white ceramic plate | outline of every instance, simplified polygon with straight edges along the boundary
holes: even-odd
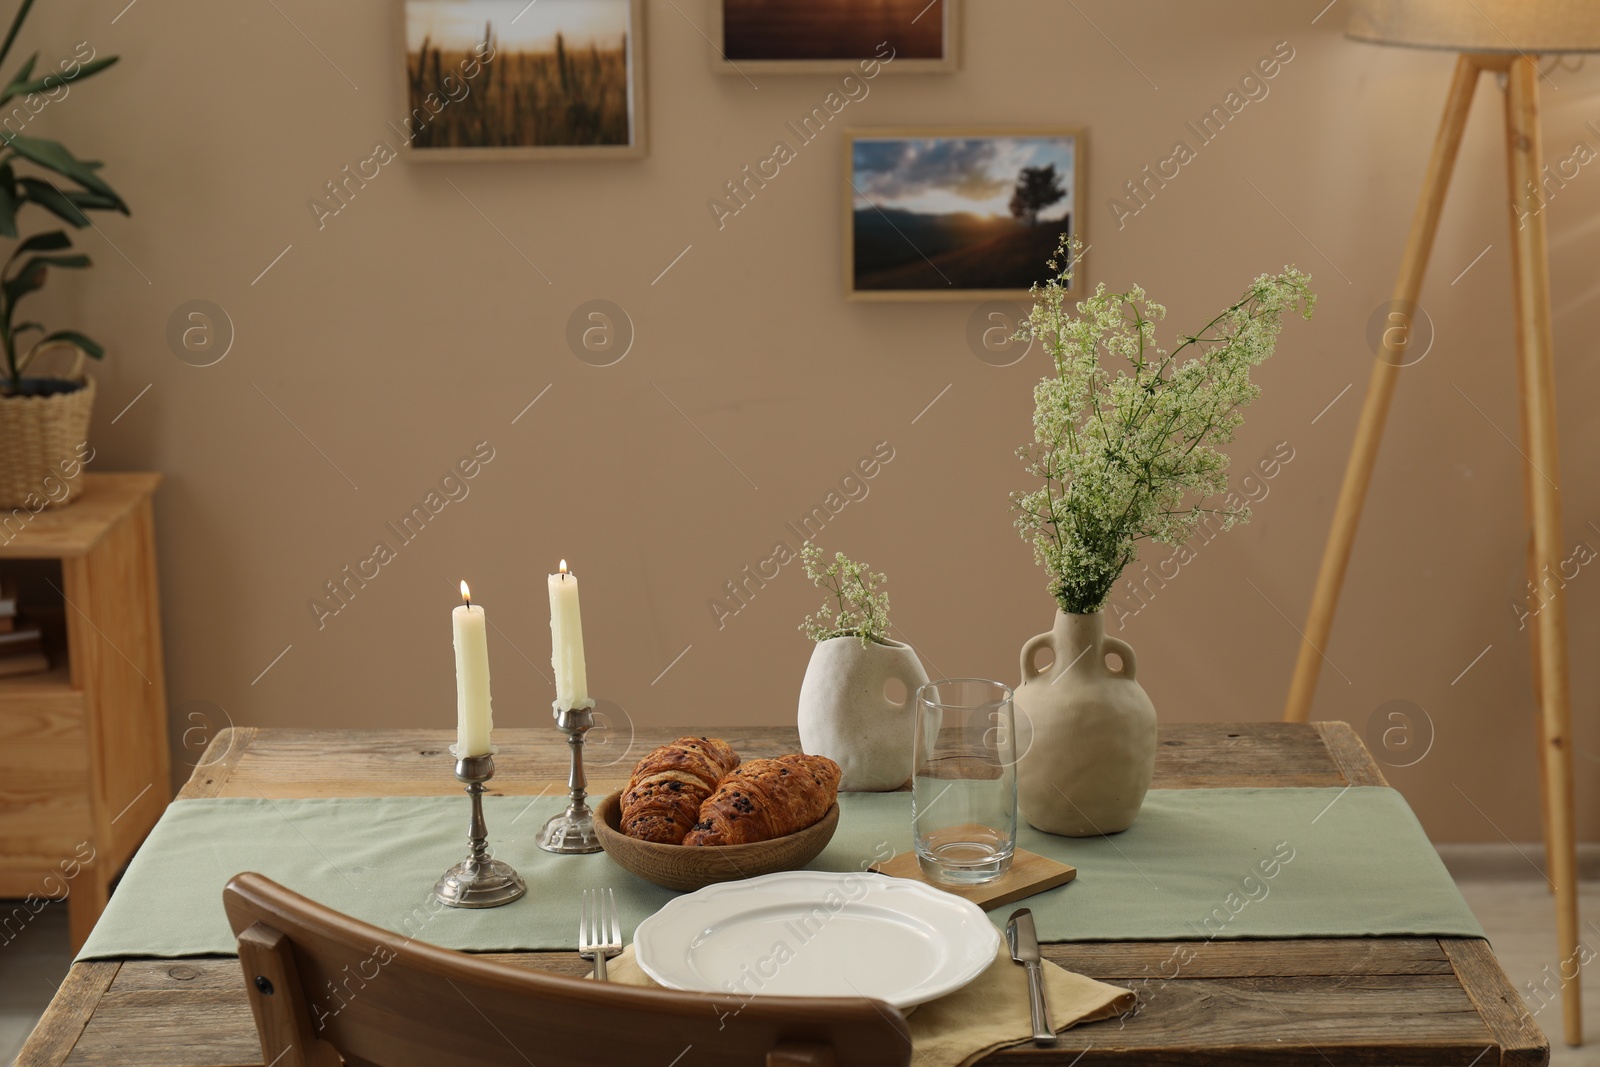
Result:
[[[714,885],[674,899],[639,925],[634,936],[637,962],[659,984],[674,989],[751,996],[867,996],[907,1009],[964,987],[995,961],[1000,934],[978,905],[920,883],[873,874],[793,871]]]

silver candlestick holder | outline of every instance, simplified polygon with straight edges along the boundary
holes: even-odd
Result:
[[[593,814],[586,801],[586,782],[583,763],[585,733],[594,726],[593,709],[587,708],[556,710],[554,715],[557,728],[566,735],[571,755],[571,769],[569,777],[569,802],[566,810],[550,818],[541,829],[537,844],[542,849],[557,854],[588,854],[603,851],[594,829]]]
[[[490,856],[482,801],[486,783],[495,773],[493,754],[497,750],[492,745],[489,754],[460,756],[454,744],[448,750],[456,757],[455,776],[464,783],[471,802],[469,837],[471,853],[468,858],[452,867],[439,879],[434,888],[435,899],[450,907],[479,909],[495,907],[510,903],[522,897],[526,891],[525,881],[511,866]]]

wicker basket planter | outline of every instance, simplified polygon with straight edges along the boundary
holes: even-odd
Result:
[[[0,517],[4,517],[3,539],[9,544],[22,508],[29,515],[69,503],[83,492],[82,467],[94,456],[87,440],[96,387],[83,370],[85,358],[103,359],[106,350],[99,342],[76,329],[51,329],[19,312],[19,304],[43,288],[58,271],[91,269],[94,260],[75,245],[67,229],[37,230],[30,223],[47,213],[76,227],[92,226],[88,212],[131,213],[127,204],[100,172],[103,163],[73,153],[59,143],[12,133],[0,134],[7,151],[0,173],[0,229],[8,239],[0,289]],[[53,82],[78,82],[116,64],[116,55],[71,65],[69,73],[30,82],[39,53],[34,54],[3,80],[6,98],[21,96]],[[74,352],[69,373],[48,375],[29,366],[41,353],[62,348]],[[0,48],[0,61],[6,58],[33,5],[30,1],[17,4]],[[26,352],[19,338],[39,333]],[[81,674],[75,662],[73,680]]]
[[[0,510],[26,507],[31,510],[68,504],[81,493],[84,481],[78,469],[82,456],[81,447],[87,439],[96,390],[94,379],[84,373],[82,389],[48,395],[0,396]]]

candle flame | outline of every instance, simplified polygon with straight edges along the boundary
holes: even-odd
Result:
[[[463,580],[460,583],[460,591],[463,599],[467,606],[471,607],[470,593],[467,581]]]
[[[569,573],[567,563],[564,559],[561,559],[559,567],[559,573],[564,577]]]

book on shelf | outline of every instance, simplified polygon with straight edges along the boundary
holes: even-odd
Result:
[[[50,669],[50,662],[43,652],[36,651],[0,657],[0,677],[4,677],[46,672]]]
[[[42,630],[19,617],[15,580],[0,577],[0,677],[43,672],[50,670],[49,660],[44,651]]]
[[[0,633],[0,659],[22,656],[43,651],[42,632],[37,626],[26,626],[7,633]]]

